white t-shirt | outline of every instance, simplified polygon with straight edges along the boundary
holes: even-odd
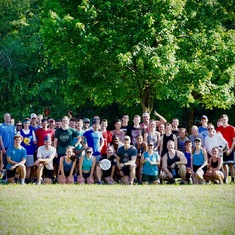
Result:
[[[220,150],[221,146],[220,148],[221,145],[223,149],[227,144],[227,141],[225,140],[221,134],[218,134],[216,133],[211,137],[210,138],[208,134],[205,138],[205,149],[210,153],[208,154],[212,155],[211,151],[214,147],[218,147]]]
[[[50,148],[48,150],[44,147],[46,146],[41,146],[38,148],[37,157],[39,159],[46,159],[51,157],[51,156],[55,157],[56,153],[56,149],[52,146],[50,146]],[[53,160],[47,164],[45,164],[45,167],[49,170],[53,170]]]

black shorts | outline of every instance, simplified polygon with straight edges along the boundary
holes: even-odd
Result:
[[[196,172],[201,166],[193,165],[193,170],[195,174]],[[204,173],[205,175],[207,171],[207,166],[204,166],[202,169]]]
[[[152,182],[157,180],[158,178],[158,176],[156,175],[148,175],[142,174],[142,182]]]
[[[89,176],[90,178],[90,173],[82,173],[82,175],[86,180]]]
[[[43,170],[44,176],[46,178],[50,178],[52,181],[54,177],[53,176],[54,171],[52,170],[48,170],[45,166]]]
[[[234,150],[227,156],[225,151],[223,154],[223,164],[231,164],[229,163],[234,164]]]
[[[8,179],[11,178],[15,177],[16,173],[16,169],[19,167],[17,167],[12,170],[7,170],[7,177]]]
[[[126,166],[122,167],[121,171],[123,172],[124,176],[129,176],[130,174],[130,166]]]

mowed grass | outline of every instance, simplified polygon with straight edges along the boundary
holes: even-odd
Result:
[[[235,185],[172,185],[144,186],[138,185],[130,186],[116,185],[112,186],[104,185],[86,185],[82,186],[78,185],[43,185],[39,186],[33,185],[0,185],[0,234],[110,234],[235,234]]]

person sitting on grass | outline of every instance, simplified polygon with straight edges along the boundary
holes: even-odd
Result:
[[[18,173],[21,181],[21,185],[25,183],[26,171],[25,162],[26,164],[26,157],[27,153],[25,148],[22,146],[21,145],[22,140],[23,142],[23,137],[20,135],[15,135],[14,138],[14,145],[13,147],[9,147],[7,150],[6,157],[7,155],[7,167],[6,165],[7,173],[8,183],[15,183],[15,175]]]
[[[89,184],[93,184],[94,182],[94,177],[93,177],[96,164],[96,157],[93,156],[93,149],[90,147],[88,147],[85,152],[85,155],[81,156],[80,160],[79,161],[79,174],[77,180],[78,183],[81,184],[85,184],[85,183]]]
[[[191,166],[191,170],[193,182],[195,184],[202,184],[204,181],[204,174],[206,173],[207,169],[207,153],[205,149],[203,147],[202,149],[201,143],[202,143],[200,138],[196,138],[194,141],[195,144],[195,148],[192,153]]]
[[[211,180],[214,183],[218,184],[223,184],[225,173],[224,173],[222,168],[223,164],[223,158],[220,157],[219,152],[219,151],[218,147],[214,147],[212,150],[212,156],[209,160],[209,164],[208,169],[205,175],[205,179],[207,180]]]
[[[175,144],[174,141],[170,140],[167,142],[167,146],[168,152],[163,156],[162,161],[162,170],[160,176],[161,179],[164,180],[168,180],[170,184],[171,183],[175,183],[175,178],[180,177],[181,179],[181,183],[179,184],[185,184],[186,168],[187,160],[183,153],[183,152],[173,149],[175,148]]]
[[[70,184],[74,183],[74,172],[76,164],[76,156],[74,152],[73,154],[73,147],[69,146],[68,146],[66,150],[66,155],[62,157],[61,156],[59,167],[59,183],[62,184]]]
[[[96,167],[96,172],[98,183],[99,184],[101,184],[101,178],[103,178],[106,183],[111,185],[114,184],[114,176],[116,165],[116,158],[111,147],[108,147],[106,151],[107,152],[106,154],[102,154],[102,156],[100,160],[98,165]],[[107,159],[111,162],[111,166],[110,168],[106,170],[102,170],[100,166],[100,164],[103,159]]]
[[[158,154],[154,150],[154,143],[153,141],[149,141],[148,143],[148,147],[147,151],[145,151],[141,157],[141,164],[143,164],[142,175],[142,183],[145,184],[149,183],[158,184],[158,167],[160,164],[160,158]]]
[[[126,135],[124,138],[124,146],[120,147],[117,152],[117,166],[119,170],[122,183],[127,185],[128,184],[132,185],[135,177],[136,163],[137,153],[137,149],[129,143],[131,143],[131,141],[130,137]]]
[[[44,175],[45,180],[44,183],[47,184],[51,184],[53,180],[53,175],[54,171],[53,164],[53,160],[56,155],[56,148],[50,145],[52,144],[51,138],[48,134],[44,139],[44,145],[39,147],[37,153],[37,159],[34,164],[37,168],[37,185],[40,185],[42,182],[42,176]]]

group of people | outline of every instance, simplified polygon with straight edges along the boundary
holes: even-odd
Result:
[[[8,183],[14,183],[17,179],[21,184],[33,182],[35,178],[37,184],[49,184],[55,182],[62,184],[71,184],[75,182],[82,184],[101,184],[105,183],[112,184],[118,182],[131,185],[135,182],[141,184],[176,183],[176,178],[180,178],[180,184],[192,183],[197,184],[203,184],[209,182],[221,184],[227,183],[229,173],[234,184],[234,162],[235,128],[228,124],[228,116],[224,113],[218,121],[216,129],[212,123],[208,123],[208,119],[206,115],[201,116],[201,126],[192,125],[190,136],[185,128],[179,128],[179,120],[174,117],[170,123],[162,116],[155,111],[154,115],[157,119],[150,119],[150,113],[142,113],[142,123],[140,114],[133,117],[133,125],[129,124],[129,116],[125,115],[115,121],[114,130],[108,130],[108,120],[94,116],[92,120],[88,118],[76,119],[72,117],[64,116],[61,120],[47,119],[41,115],[31,114],[30,118],[24,118],[22,122],[13,123],[10,113],[4,113],[4,122],[0,126],[0,177],[4,177]]]

